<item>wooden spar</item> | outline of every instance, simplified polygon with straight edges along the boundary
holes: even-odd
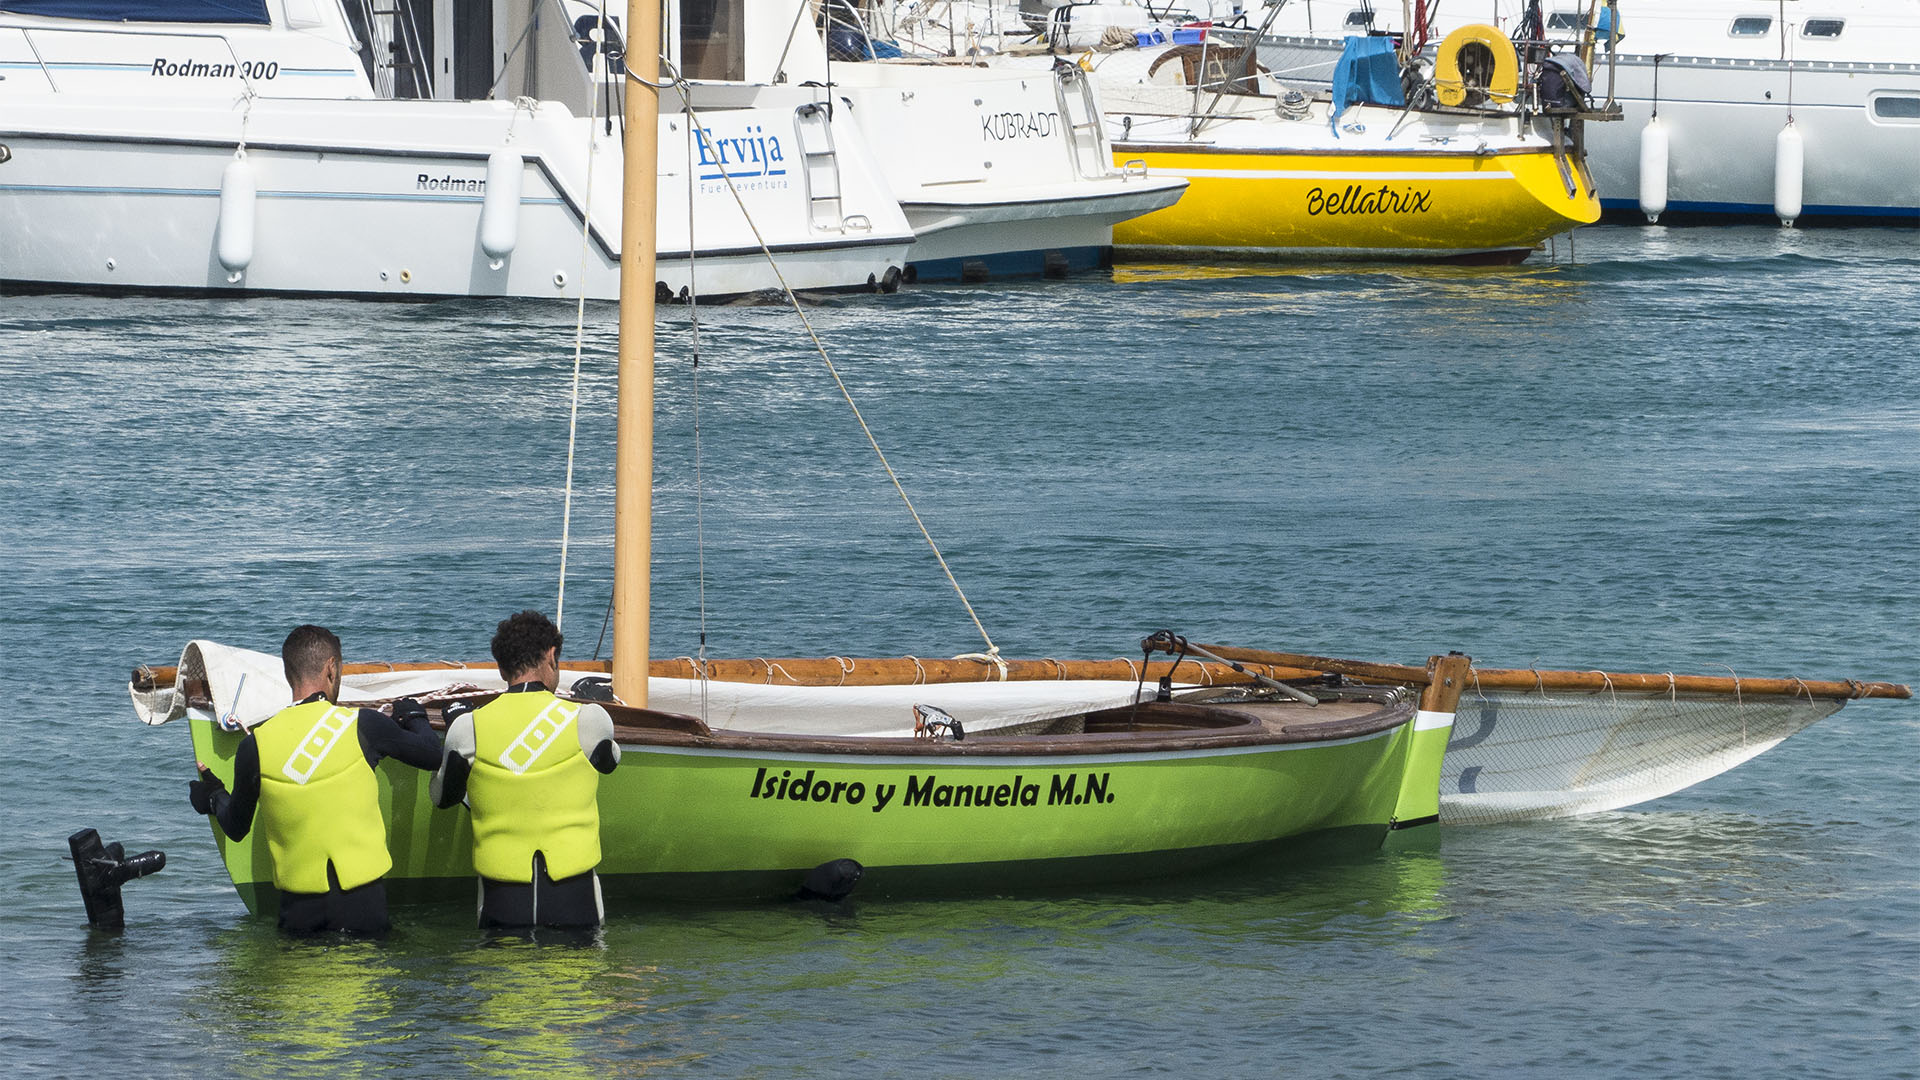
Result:
[[[1007,660],[1004,678],[996,666],[980,661],[902,657],[882,658],[807,657],[708,660],[705,677],[718,682],[818,686],[856,686],[1007,681],[1140,680],[1140,665],[1133,660]],[[1910,687],[1893,683],[1777,678],[1739,678],[1638,673],[1469,668],[1463,689],[1549,691],[1716,693],[1725,695],[1806,696],[1821,698],[1911,698]],[[1425,687],[1431,683],[1428,669],[1226,647],[1206,647],[1272,679],[1302,679],[1324,674],[1339,674],[1362,681]],[[452,677],[465,667],[488,679],[497,674],[491,661],[460,663],[432,661],[400,663],[349,663],[342,668],[345,675],[372,675],[403,672],[445,671]],[[1250,681],[1224,666],[1190,659],[1181,662],[1175,681],[1203,684],[1235,684]],[[699,677],[694,661],[684,657],[651,661],[653,677],[689,679]],[[177,668],[165,666],[137,669],[132,681],[143,692],[174,683]],[[566,660],[562,666],[568,672],[609,672],[609,661]],[[1173,671],[1170,661],[1147,664],[1145,679],[1151,682]],[[1280,663],[1257,660],[1253,656],[1289,657],[1298,662]]]
[[[1400,683],[1410,685],[1426,685],[1428,678],[1428,668],[1347,660],[1299,654],[1236,647],[1201,644],[1202,648],[1225,659],[1248,663],[1266,664],[1318,672],[1322,672],[1375,681]]]
[[[1035,659],[1006,661],[1005,678],[997,666],[982,661],[902,657],[884,658],[824,658],[711,659],[706,666],[707,678],[716,682],[816,686],[853,686],[1093,680],[1138,682],[1142,674],[1139,661],[1120,658],[1108,660],[1065,660]],[[442,662],[352,663],[343,666],[345,676],[416,672],[444,672],[452,684],[467,668],[477,677],[496,678],[498,673],[492,661]],[[1180,662],[1175,681],[1204,685],[1236,685],[1250,681],[1224,666],[1190,659]],[[176,667],[146,667],[135,671],[131,684],[144,692],[175,684]],[[652,660],[651,675],[661,678],[693,679],[699,675],[691,658]],[[1248,669],[1276,679],[1302,679],[1319,675],[1320,671],[1245,663]],[[561,666],[568,673],[608,673],[608,661],[565,660]],[[1144,678],[1149,684],[1174,671],[1171,661],[1156,661],[1147,665]]]
[[[1466,689],[1540,690],[1702,693],[1738,695],[1806,696],[1828,698],[1911,698],[1911,689],[1903,684],[1787,678],[1753,678],[1589,671],[1471,668]],[[1200,645],[1224,659],[1335,673],[1362,680],[1425,686],[1430,681],[1427,669],[1225,646]]]
[[[1484,689],[1558,691],[1707,693],[1729,695],[1835,698],[1911,698],[1912,692],[1907,685],[1890,683],[1767,677],[1690,676],[1667,673],[1623,673],[1587,671],[1476,668],[1471,675],[1472,685]]]
[[[1912,697],[1910,687],[1893,683],[1781,678],[1742,678],[1636,673],[1468,668],[1462,689],[1467,695],[1479,690],[1712,693],[1730,696],[1781,696],[1838,699]],[[718,682],[816,686],[859,686],[1003,681],[1000,669],[983,661],[902,657],[880,658],[809,657],[709,660],[706,677]],[[1426,687],[1431,682],[1428,669],[1223,647],[1206,647],[1270,678],[1297,679],[1336,673],[1363,681]],[[1007,659],[1004,681],[1103,680],[1136,681],[1142,676],[1139,661],[1117,658],[1109,660]],[[492,678],[498,674],[491,660],[461,664],[439,661],[406,663],[352,663],[344,666],[344,675],[372,675],[401,672],[442,671],[456,679],[461,668],[471,668],[477,676]],[[1249,680],[1221,665],[1188,659],[1180,663],[1175,681],[1207,685],[1244,683]],[[175,683],[175,667],[138,668],[132,681],[136,689],[148,691]],[[689,679],[698,677],[693,660],[684,657],[652,661],[653,677]],[[568,672],[608,672],[609,662],[567,660],[562,667]],[[1147,666],[1144,679],[1152,683],[1172,670],[1170,661],[1155,661]],[[1255,656],[1292,657],[1295,663],[1274,663],[1251,658]]]
[[[623,181],[615,515],[615,537],[611,669],[614,693],[623,702],[641,708],[647,704],[647,675],[649,671],[653,374],[657,194],[658,82],[661,27],[661,0],[628,0]]]

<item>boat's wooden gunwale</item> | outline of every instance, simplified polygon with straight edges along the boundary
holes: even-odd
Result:
[[[1292,746],[1343,741],[1394,730],[1414,718],[1412,701],[1381,703],[1361,702],[1359,711],[1333,704],[1320,707],[1340,714],[1314,722],[1297,722],[1219,706],[1142,704],[1142,710],[1202,710],[1240,720],[1237,724],[1173,731],[1097,732],[1061,735],[977,735],[962,740],[843,736],[814,736],[715,729],[704,735],[690,729],[698,718],[613,705],[605,706],[614,717],[616,739],[624,746],[690,748],[750,753],[941,758],[1064,757],[1137,753],[1154,754],[1196,750],[1268,746]]]

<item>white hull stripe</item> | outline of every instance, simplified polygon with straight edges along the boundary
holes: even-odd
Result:
[[[1419,710],[1416,715],[1414,727],[1415,732],[1439,729],[1451,728],[1454,722],[1455,714],[1451,712],[1439,712],[1424,710]]]

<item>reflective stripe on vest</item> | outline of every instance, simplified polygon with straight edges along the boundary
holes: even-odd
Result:
[[[386,825],[381,812],[377,780],[359,744],[357,709],[335,706],[324,700],[287,707],[253,730],[261,766],[260,817],[273,864],[273,881],[283,892],[322,893],[329,891],[327,868],[330,862],[342,889],[351,889],[378,879],[391,868]]]
[[[599,775],[580,746],[576,721],[580,707],[542,690],[504,693],[472,714],[475,742],[474,765],[468,781],[468,801],[472,811],[474,867],[482,876],[500,882],[531,883],[534,853],[544,854],[547,874],[558,881],[596,868],[601,856],[597,795]]]

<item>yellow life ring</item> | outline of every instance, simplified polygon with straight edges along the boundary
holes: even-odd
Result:
[[[1446,35],[1437,52],[1434,84],[1438,103],[1447,106],[1474,106],[1489,102],[1504,103],[1513,101],[1518,91],[1518,58],[1512,43],[1499,29],[1486,24],[1468,24]]]

